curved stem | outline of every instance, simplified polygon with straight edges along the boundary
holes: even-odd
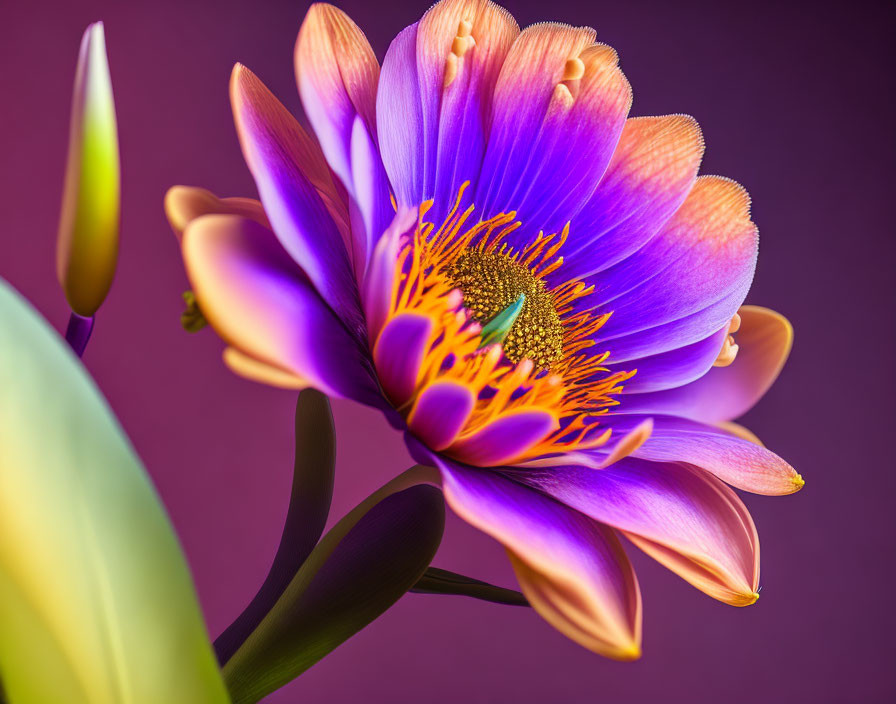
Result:
[[[519,591],[490,584],[486,582],[446,570],[430,566],[410,591],[416,593],[466,596],[494,603],[517,606],[530,606],[528,600]]]
[[[72,311],[65,334],[65,338],[76,354],[81,357],[90,338],[94,326],[95,316],[84,317]]]

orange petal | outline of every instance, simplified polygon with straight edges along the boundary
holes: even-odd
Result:
[[[270,229],[270,224],[260,202],[255,199],[239,197],[219,198],[211,192],[202,188],[178,185],[169,189],[165,196],[164,205],[165,213],[174,232],[179,241],[190,222],[203,215],[214,214],[225,214],[236,215],[253,220]]]
[[[248,379],[267,385],[288,389],[302,389],[313,385],[310,381],[288,371],[276,367],[244,353],[233,347],[226,347],[222,356],[225,363],[233,372]]]

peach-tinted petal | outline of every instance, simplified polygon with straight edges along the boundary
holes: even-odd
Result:
[[[594,43],[594,30],[545,22],[525,29],[512,45],[496,82],[488,146],[474,202],[486,215],[515,210],[524,226],[509,241],[528,241],[537,231],[556,232],[580,211],[594,191],[610,161],[621,134],[631,102],[631,89],[619,67],[616,51],[605,45]]]
[[[756,263],[758,239],[757,229],[750,219],[750,195],[738,184],[722,177],[701,176],[680,208],[648,244],[620,263],[587,279],[596,289],[598,311],[613,313],[601,331],[601,349],[609,350],[613,362],[618,363],[679,348],[705,338],[728,325],[741,304],[752,281]]]
[[[650,240],[682,203],[694,184],[704,149],[704,143],[699,126],[693,118],[685,115],[669,115],[658,117],[635,117],[627,120],[611,161],[596,190],[580,213],[573,219],[569,239],[564,248],[564,265],[557,275],[568,279],[590,275],[610,267],[636,251]]]
[[[376,121],[375,110],[379,65],[363,32],[344,12],[326,3],[316,3],[309,8],[298,35],[294,54],[297,83],[305,112],[314,129],[329,164],[348,192],[353,225],[350,251],[356,276],[361,280],[376,241],[388,225],[393,213],[389,197],[388,181],[376,145]]]
[[[293,117],[256,76],[243,66],[236,65],[231,78],[231,102],[244,156],[256,183],[262,203],[276,235],[285,249],[306,273],[325,301],[354,327],[360,319],[357,288],[342,233],[320,191],[305,173],[304,167],[310,147],[309,138]]]
[[[642,420],[634,427],[616,428],[609,429],[610,435],[608,441],[597,450],[567,452],[561,455],[546,456],[513,464],[516,467],[535,468],[554,467],[560,463],[596,469],[602,469],[611,465],[626,457],[630,456],[648,440],[653,430],[653,419],[649,417]]]
[[[183,254],[187,272],[202,310],[209,322],[223,339],[249,357],[303,379],[326,394],[351,398],[370,405],[380,405],[380,397],[367,370],[369,363],[356,342],[309,284],[305,276],[271,232],[254,221],[232,215],[206,215],[192,222],[184,233]]]
[[[633,452],[633,456],[660,462],[685,462],[702,468],[734,487],[754,493],[768,495],[783,495],[792,493],[802,488],[804,481],[792,466],[772,452],[759,445],[731,434],[714,426],[675,416],[652,416],[653,431],[649,439]],[[645,418],[640,415],[607,416],[604,422],[617,433],[623,433],[642,424]]]
[[[360,28],[340,9],[325,3],[315,3],[309,9],[300,29],[295,48],[295,67],[298,86],[306,113],[320,141],[326,158],[343,182],[350,181],[350,138],[355,116],[360,116],[369,131],[375,136],[376,132],[375,106],[379,67],[375,54]]]
[[[253,220],[270,229],[270,225],[261,203],[255,199],[239,197],[221,198],[203,188],[184,186],[174,186],[167,191],[164,202],[165,213],[176,237],[180,240],[189,223],[203,215],[214,214],[225,214],[236,215]]]
[[[285,389],[301,389],[314,385],[311,381],[303,378],[291,372],[273,366],[244,353],[233,347],[226,347],[222,355],[225,364],[234,372],[239,375],[256,382]]]
[[[562,633],[583,646],[603,655],[622,660],[636,659],[640,654],[641,626],[641,598],[635,573],[613,531],[576,511],[489,470],[469,468],[438,457],[433,457],[442,474],[445,497],[452,509],[465,520],[498,540],[507,548],[523,592],[537,612]]]
[[[646,552],[710,596],[733,605],[746,605],[755,602],[759,576],[759,542],[752,519],[738,497],[718,479],[698,468],[683,464],[661,463],[632,458],[626,458],[602,470],[572,466],[533,470],[523,469],[508,472],[515,480],[547,494],[596,520],[619,529]]]
[[[617,410],[622,413],[661,413],[678,415],[710,423],[720,423],[743,415],[765,394],[780,373],[789,354],[793,339],[793,328],[787,319],[772,310],[755,306],[742,306],[739,310],[741,325],[735,336],[739,349],[736,359],[728,367],[715,367],[698,380],[681,387],[662,392],[626,395]]]
[[[654,426],[652,418],[645,418],[625,433],[613,444],[609,446],[609,451],[600,468],[611,465],[620,460],[633,454],[648,441],[652,434]]]

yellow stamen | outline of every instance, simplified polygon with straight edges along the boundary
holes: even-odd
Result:
[[[585,64],[580,58],[577,57],[567,60],[564,69],[562,81],[580,80],[584,75],[585,71]]]
[[[739,314],[735,314],[732,318],[729,324],[728,333],[716,360],[713,364],[714,367],[726,367],[734,362],[740,347],[735,342],[733,334],[739,330],[741,323],[741,319]]]
[[[446,59],[443,82],[443,88],[450,86],[457,76],[460,66],[460,59],[475,45],[475,41],[471,34],[472,30],[472,23],[468,20],[463,20],[459,23],[456,35],[452,41],[451,52]]]
[[[559,252],[569,233],[568,224],[559,234],[538,234],[528,246],[518,250],[508,244],[507,237],[521,226],[511,211],[468,225],[475,208],[460,209],[465,183],[443,223],[438,227],[423,219],[433,202],[423,203],[416,231],[399,253],[388,320],[407,312],[430,317],[433,332],[418,370],[416,389],[409,400],[402,399],[399,411],[410,415],[419,396],[434,382],[451,381],[469,389],[475,404],[453,444],[443,450],[451,456],[453,446],[469,438],[503,415],[529,410],[545,412],[556,418],[556,429],[512,459],[517,463],[546,455],[600,446],[609,439],[609,431],[597,426],[599,418],[619,402],[614,399],[634,372],[609,372],[605,366],[609,352],[581,354],[594,343],[594,335],[609,317],[581,307],[576,301],[590,294],[594,288],[573,280],[552,287],[544,277],[562,267]],[[524,303],[502,344],[492,344],[481,350],[483,326],[522,296]]]

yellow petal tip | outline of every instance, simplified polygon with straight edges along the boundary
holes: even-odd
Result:
[[[628,646],[619,650],[614,654],[614,658],[621,661],[633,661],[641,658],[642,651],[639,645],[635,643],[633,643]]]
[[[798,491],[804,487],[805,481],[801,475],[802,474],[796,473],[792,478],[792,482],[794,485],[796,491]]]

